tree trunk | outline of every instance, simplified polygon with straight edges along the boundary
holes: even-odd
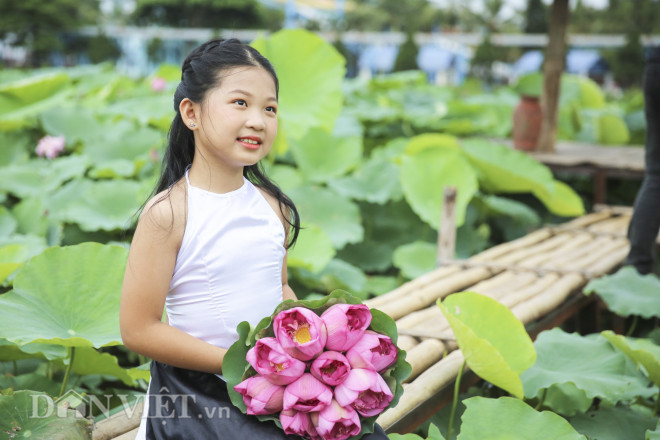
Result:
[[[541,105],[543,117],[539,139],[535,151],[548,152],[554,152],[558,114],[558,103],[560,91],[560,83],[561,75],[564,69],[566,48],[565,38],[569,15],[569,0],[554,0],[552,6],[548,45],[546,49],[545,60],[543,69],[544,75],[543,91],[541,98]]]

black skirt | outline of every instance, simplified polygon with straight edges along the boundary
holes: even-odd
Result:
[[[146,422],[146,439],[151,440],[211,440],[216,439],[239,440],[301,440],[299,436],[286,434],[271,421],[261,422],[255,416],[245,415],[231,403],[225,382],[213,374],[169,366],[152,360],[151,367],[151,378],[148,397],[148,416]],[[362,440],[387,440],[387,436],[379,425],[375,425],[374,433],[363,436]]]

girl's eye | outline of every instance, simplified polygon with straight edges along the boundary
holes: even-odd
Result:
[[[266,110],[273,113],[277,113],[277,108],[272,106],[268,106],[267,108],[266,106]]]
[[[233,101],[235,103],[242,106],[247,106],[247,104],[245,100],[241,99],[237,99]]]

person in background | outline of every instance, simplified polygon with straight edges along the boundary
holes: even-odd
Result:
[[[628,230],[628,237],[630,241],[630,251],[623,265],[633,265],[640,274],[647,274],[653,271],[656,242],[660,228],[660,46],[653,48],[649,51],[643,79],[643,89],[645,105],[645,115],[647,130],[645,149],[645,156],[646,170],[644,180],[635,200],[634,211]]]

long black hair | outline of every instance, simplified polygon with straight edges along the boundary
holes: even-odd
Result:
[[[185,97],[194,102],[201,103],[210,89],[218,86],[221,71],[243,66],[263,68],[271,75],[275,83],[276,94],[279,95],[279,82],[275,71],[271,63],[255,49],[235,39],[214,39],[202,44],[191,52],[183,62],[181,79],[174,96],[174,109],[176,113],[168,133],[168,143],[163,160],[160,177],[153,194],[167,190],[184,176],[186,168],[193,160],[195,152],[194,134],[184,124],[179,108],[181,102]],[[280,188],[267,177],[260,163],[244,167],[243,174],[249,181],[263,189],[277,199],[284,217],[292,229],[286,247],[290,248],[296,241],[300,228],[300,218],[294,203],[282,192]],[[289,213],[284,213],[285,206]]]

